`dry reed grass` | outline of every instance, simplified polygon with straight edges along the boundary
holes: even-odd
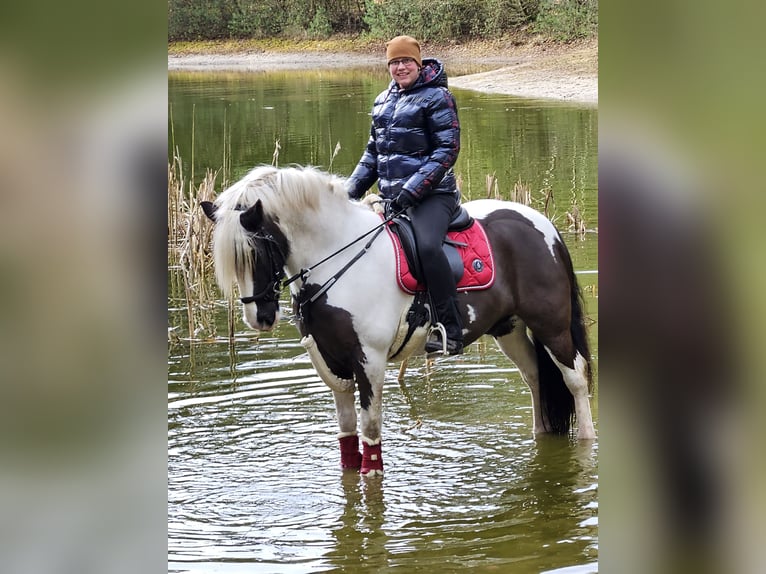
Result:
[[[219,296],[215,286],[213,264],[210,250],[213,226],[208,222],[199,206],[201,201],[212,201],[215,196],[215,183],[219,173],[208,169],[201,183],[195,187],[192,181],[186,181],[181,160],[175,154],[172,163],[168,163],[168,256],[170,293],[183,293],[186,311],[187,335],[190,340],[210,339],[217,337],[217,327],[215,319]],[[233,336],[233,326],[230,321],[228,336]],[[181,328],[180,324],[170,327],[174,332]]]
[[[541,189],[537,194],[533,195],[529,184],[522,182],[520,176],[511,189],[507,199],[536,209],[542,213],[555,224],[561,219],[556,213],[556,204],[553,190],[549,187]],[[569,207],[565,214],[567,225],[567,231],[575,233],[575,239],[583,239],[587,230],[586,224],[580,208],[580,200],[573,191],[570,201]],[[506,199],[501,191],[498,179],[495,173],[486,175],[486,198],[502,200]],[[458,184],[462,183],[462,178],[458,175]]]

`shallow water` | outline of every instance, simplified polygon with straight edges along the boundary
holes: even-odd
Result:
[[[529,396],[514,367],[485,339],[471,346],[466,354],[429,366],[419,358],[406,371],[403,385],[397,383],[395,367],[389,371],[386,386],[383,443],[386,476],[370,480],[340,469],[332,395],[314,373],[288,319],[271,336],[203,344],[180,341],[171,350],[168,421],[169,570],[176,572],[254,572],[377,571],[397,567],[401,572],[474,571],[538,572],[561,567],[594,563],[597,556],[597,443],[581,444],[563,437],[532,438]]]

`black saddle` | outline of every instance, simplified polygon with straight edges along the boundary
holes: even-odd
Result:
[[[392,220],[391,231],[397,235],[403,248],[411,273],[419,282],[423,282],[423,274],[416,247],[416,240],[411,221],[407,215],[402,214]],[[445,237],[442,247],[449,262],[456,283],[461,279],[464,273],[463,261],[456,247],[466,245]],[[474,220],[462,205],[458,207],[448,227],[448,231],[461,231],[467,229],[473,224]]]

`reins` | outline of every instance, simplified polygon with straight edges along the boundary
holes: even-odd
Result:
[[[377,231],[364,246],[362,250],[357,253],[348,263],[322,285],[318,291],[310,298],[299,305],[301,309],[307,304],[312,303],[332,287],[332,286],[353,264],[367,252],[374,241],[383,230],[382,226],[377,226]],[[354,241],[359,241],[360,238]],[[370,233],[368,232],[365,236]]]
[[[245,304],[262,300],[271,295],[276,301],[281,290],[300,278],[304,283],[311,276],[311,271],[349,248],[369,235],[375,233],[359,252],[343,267],[322,285],[316,293],[309,299],[298,304],[302,310],[305,305],[315,302],[320,296],[327,292],[338,279],[358,260],[368,251],[374,241],[383,230],[384,226],[389,223],[402,212],[392,214],[379,224],[318,262],[306,268],[302,268],[299,272],[288,278],[281,281],[284,274],[283,266],[285,259],[283,252],[274,238],[270,234],[266,235],[256,236],[256,239],[262,239],[266,241],[266,249],[270,262],[273,281],[268,284],[257,294],[240,298],[241,302]],[[271,248],[272,243],[276,247],[282,262],[277,264]]]
[[[360,253],[356,255],[349,264],[340,271],[344,272],[354,262],[365,253],[373,241],[382,230],[385,225],[389,223],[395,218],[403,212],[397,212],[386,218],[379,224],[352,241],[313,265],[306,268],[302,268],[299,272],[288,278],[282,282],[282,287],[288,286],[299,278],[305,282],[310,275],[312,270],[339,254],[372,233],[378,231],[375,235]]]

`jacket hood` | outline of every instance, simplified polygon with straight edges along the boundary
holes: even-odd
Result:
[[[411,91],[425,86],[434,87],[442,87],[447,88],[447,75],[443,64],[440,60],[433,58],[424,58],[422,61],[422,68],[419,76],[412,87],[404,91]],[[397,88],[396,82],[392,80],[390,88]]]

